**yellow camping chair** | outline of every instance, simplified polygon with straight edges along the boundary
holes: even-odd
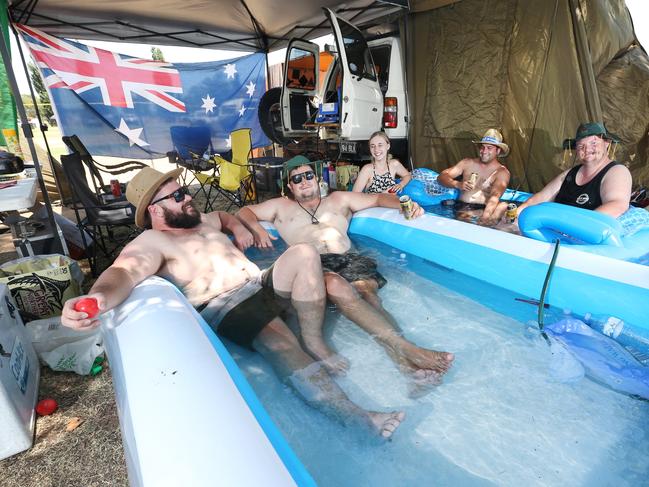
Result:
[[[212,159],[218,168],[214,176],[200,173],[195,174],[196,178],[203,184],[210,184],[210,191],[214,190],[228,199],[229,205],[225,212],[234,204],[241,207],[250,202],[258,202],[255,184],[255,167],[249,163],[252,147],[250,128],[242,128],[231,132],[231,140],[232,158],[231,162],[219,155],[214,155]],[[206,206],[206,212],[214,209],[209,197]]]

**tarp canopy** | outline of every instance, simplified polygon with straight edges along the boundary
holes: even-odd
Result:
[[[280,48],[292,37],[314,38],[331,33],[322,11],[323,6],[332,9],[341,17],[357,25],[366,25],[376,19],[383,19],[387,14],[402,12],[407,0],[376,1],[372,0],[351,0],[343,3],[339,0],[297,1],[275,0],[199,0],[181,2],[177,0],[127,0],[117,1],[95,0],[17,0],[10,2],[10,9],[13,20],[42,30],[56,37],[154,44],[246,51],[266,51]]]
[[[411,105],[413,159],[416,166],[426,166],[441,170],[463,158],[476,155],[471,141],[481,137],[487,128],[494,127],[502,130],[512,152],[503,162],[513,175],[510,186],[537,192],[556,175],[574,163],[574,154],[565,154],[561,147],[564,139],[574,137],[579,122],[604,120],[609,131],[623,139],[614,157],[630,168],[635,186],[649,184],[649,58],[637,41],[624,0],[463,0],[445,7],[416,13],[410,16],[410,45],[423,47],[411,50],[408,62]]]

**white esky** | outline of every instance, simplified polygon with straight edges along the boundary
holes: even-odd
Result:
[[[201,62],[221,60],[237,57],[248,54],[236,51],[227,51],[169,46],[156,46],[162,50],[165,60],[172,63],[177,62]],[[632,17],[636,35],[642,46],[649,50],[649,0],[625,0]],[[92,41],[81,41],[80,42],[100,48],[136,57],[151,59],[151,45]],[[27,79],[21,65],[19,52],[15,44],[15,39],[11,35],[12,47],[12,55],[14,70],[21,93],[29,93]],[[285,55],[285,48],[269,53],[269,64],[271,65],[283,62]],[[331,35],[313,40],[322,47],[326,43],[333,43]],[[23,43],[23,52],[28,56],[26,48]]]

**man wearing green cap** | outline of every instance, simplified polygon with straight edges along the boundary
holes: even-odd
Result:
[[[349,222],[354,212],[373,207],[400,208],[397,196],[389,193],[368,194],[353,192],[339,191],[321,198],[316,174],[319,162],[311,162],[303,156],[298,156],[286,162],[285,169],[292,198],[280,197],[242,208],[237,215],[253,233],[256,246],[263,248],[272,247],[274,238],[259,223],[260,219],[274,224],[283,240],[290,246],[307,243],[313,245],[321,253],[327,296],[345,316],[358,325],[381,343],[402,371],[412,376],[416,387],[438,383],[453,361],[453,354],[424,349],[415,345],[404,338],[390,314],[383,308],[376,292],[387,281],[377,272],[375,260],[351,251],[352,244],[347,234]],[[307,349],[314,356],[336,368],[344,367],[339,357],[326,347],[312,346],[324,343],[321,334],[316,337],[303,337]],[[415,204],[413,218],[423,214],[423,210]]]
[[[564,148],[575,149],[579,164],[559,174],[539,192],[535,194],[517,208],[518,215],[526,207],[549,201],[601,212],[616,218],[628,210],[631,195],[632,179],[630,172],[625,166],[612,160],[609,156],[610,142],[617,143],[616,137],[609,133],[603,123],[590,122],[579,125],[574,139],[565,139]]]

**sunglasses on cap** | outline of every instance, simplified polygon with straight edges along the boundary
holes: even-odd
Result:
[[[308,181],[313,180],[316,174],[312,171],[305,171],[305,172],[297,174],[291,176],[290,179],[293,184],[299,184],[302,182],[303,176]]]
[[[171,193],[167,195],[157,199],[151,202],[150,205],[152,205],[164,200],[172,198],[178,203],[182,202],[188,193],[188,189],[184,187],[180,187],[180,188]]]

